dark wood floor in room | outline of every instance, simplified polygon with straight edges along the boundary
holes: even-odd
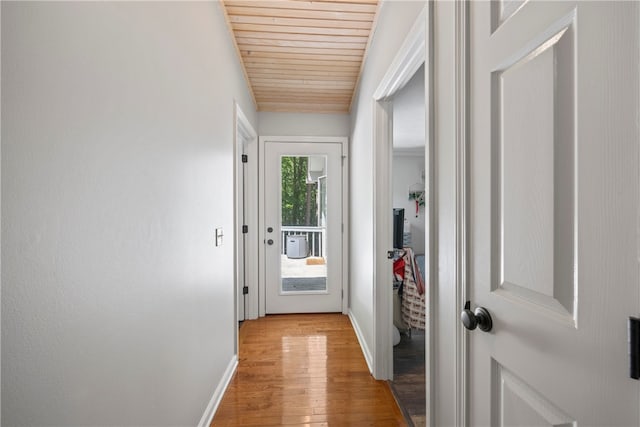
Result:
[[[310,315],[275,315],[243,323],[240,333],[240,359],[238,368],[210,426],[279,426],[283,425],[314,426],[407,426],[386,381],[375,381],[370,374],[348,317],[340,314],[314,314]]]
[[[401,335],[401,341],[398,345],[394,347],[394,381],[391,382],[391,388],[404,414],[406,419],[416,427],[420,427],[426,425],[426,408],[425,401],[426,393],[425,370],[425,338],[424,331],[416,331],[414,330],[410,338],[405,335]]]

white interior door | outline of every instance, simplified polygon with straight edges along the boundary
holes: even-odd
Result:
[[[639,315],[638,238],[638,177],[639,11],[637,2],[546,2],[494,1],[470,3],[470,54],[471,86],[469,272],[471,305],[486,307],[493,319],[493,329],[488,333],[476,329],[469,333],[469,425],[514,426],[639,426],[639,381],[630,379],[627,337],[627,317]]]
[[[265,280],[266,313],[341,312],[342,308],[342,143],[265,142],[264,168],[265,192],[264,202]]]

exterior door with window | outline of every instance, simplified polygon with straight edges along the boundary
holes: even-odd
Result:
[[[264,155],[264,180],[265,185],[264,222],[266,305],[266,313],[342,312],[342,271],[343,265],[342,240],[342,143],[265,142]]]
[[[471,86],[469,268],[471,310],[484,306],[494,321],[490,333],[477,329],[469,332],[469,426],[639,426],[639,382],[629,377],[627,317],[640,315],[638,262],[639,128],[639,2],[551,2],[495,1],[470,3],[470,54]]]

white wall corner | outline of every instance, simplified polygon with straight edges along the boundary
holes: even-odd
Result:
[[[348,316],[351,322],[366,361],[369,370],[373,375],[373,359],[371,350],[368,346],[365,339],[361,329],[355,316],[353,312],[349,309]]]
[[[234,355],[228,365],[205,410],[197,427],[209,427],[215,414],[238,365],[238,359],[237,355]]]

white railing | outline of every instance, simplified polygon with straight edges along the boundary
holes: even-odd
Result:
[[[282,255],[286,254],[286,238],[293,235],[298,236],[302,235],[306,237],[308,252],[308,256],[319,257],[325,257],[325,245],[326,227],[289,226],[281,226],[281,241]]]

